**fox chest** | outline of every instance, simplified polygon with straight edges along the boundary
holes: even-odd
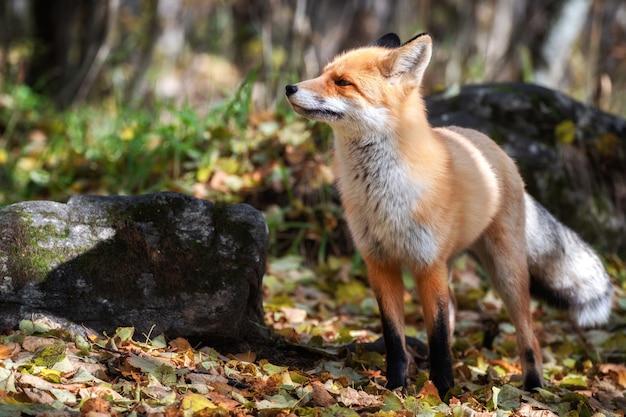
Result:
[[[437,257],[438,247],[431,225],[419,220],[417,214],[420,209],[424,187],[408,176],[405,169],[393,163],[384,164],[378,159],[366,164],[347,164],[339,168],[340,172],[338,183],[349,226],[357,248],[366,255],[385,261],[394,260],[405,264],[422,265],[430,264]]]

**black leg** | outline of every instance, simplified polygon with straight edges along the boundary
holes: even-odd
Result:
[[[454,381],[452,371],[452,361],[449,340],[449,333],[447,315],[446,310],[439,309],[432,331],[429,336],[430,377],[437,389],[441,398],[443,399],[448,390],[454,386]]]
[[[392,389],[400,387],[406,388],[409,384],[408,367],[408,359],[405,347],[405,342],[403,329],[400,324],[394,322],[386,317],[381,310],[381,318],[383,329],[383,334],[386,350],[386,359],[387,367],[386,371],[387,377],[387,388]]]

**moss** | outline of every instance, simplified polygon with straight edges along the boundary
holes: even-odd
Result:
[[[66,229],[60,232],[52,225],[37,227],[30,214],[25,211],[16,209],[8,213],[8,224],[13,226],[5,228],[2,251],[8,253],[7,265],[8,273],[14,280],[14,285],[19,288],[29,283],[45,281],[47,274],[53,266],[61,263],[67,259],[68,254],[61,250],[42,247],[41,243],[50,239],[67,237],[68,233]]]

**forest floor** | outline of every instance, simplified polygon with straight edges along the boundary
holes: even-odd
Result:
[[[412,385],[404,392],[385,389],[384,356],[379,348],[380,326],[374,298],[363,279],[346,279],[347,260],[335,259],[333,279],[318,279],[317,271],[304,267],[300,258],[289,256],[271,260],[265,280],[266,322],[272,328],[274,345],[245,352],[219,352],[209,346],[193,346],[185,339],[168,340],[162,335],[139,335],[131,328],[121,328],[113,335],[73,335],[45,320],[21,322],[20,329],[0,335],[0,417],[26,415],[57,416],[89,415],[208,416],[241,415],[284,416],[323,416],[462,415],[589,416],[594,415],[623,416],[626,408],[626,330],[626,292],[621,282],[617,288],[615,308],[608,326],[592,330],[575,330],[562,313],[534,303],[535,327],[543,345],[545,387],[533,393],[522,391],[514,331],[498,298],[484,282],[470,258],[458,260],[453,281],[459,304],[453,347],[455,387],[442,402],[428,378],[427,352],[419,340],[426,340],[419,305],[407,280],[407,331],[413,339]],[[486,335],[493,337],[492,348],[482,347]]]

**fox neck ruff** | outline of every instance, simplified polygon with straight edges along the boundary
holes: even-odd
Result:
[[[379,259],[394,259],[418,267],[430,264],[438,258],[438,244],[435,234],[429,225],[421,223],[416,215],[420,208],[420,202],[428,192],[428,182],[411,175],[415,168],[407,166],[411,161],[402,154],[402,148],[395,136],[390,132],[386,135],[379,132],[356,138],[341,137],[341,132],[335,132],[335,155],[339,189],[349,225],[356,244],[361,252]]]

